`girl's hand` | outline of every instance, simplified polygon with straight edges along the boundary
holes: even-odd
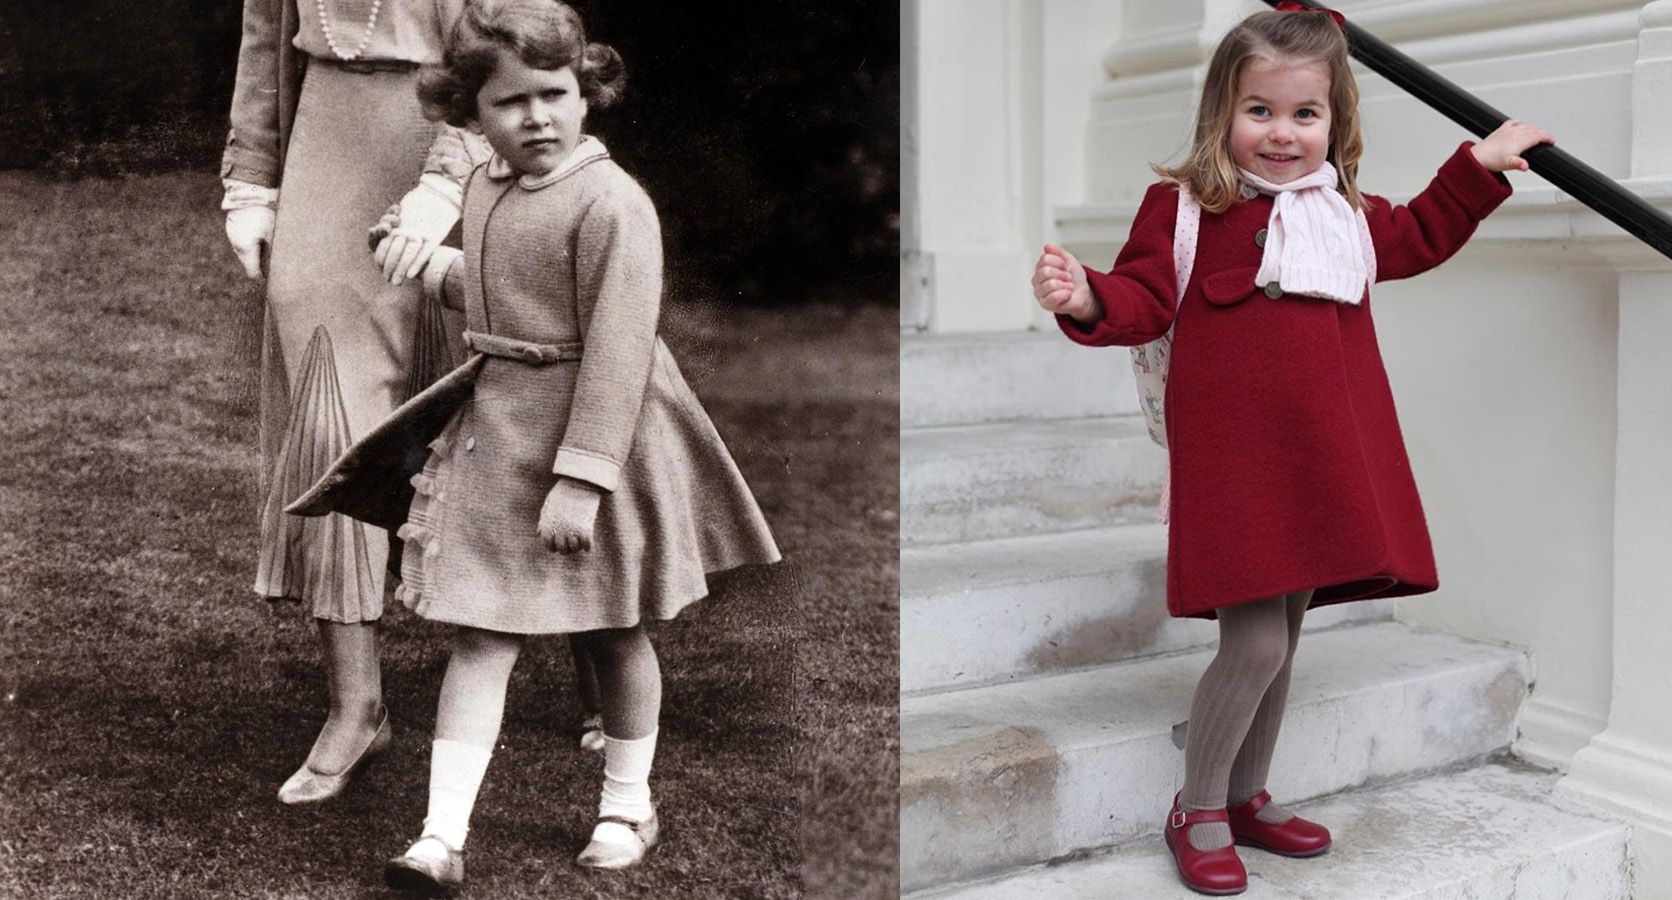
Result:
[[[395,222],[376,247],[373,257],[386,280],[397,286],[407,279],[416,278],[459,218],[460,212],[458,201],[426,181],[440,176],[427,173],[392,209],[396,211]]]
[[[375,252],[401,223],[400,212],[400,203],[391,205],[377,223],[368,230],[368,247]]]
[[[1037,263],[1032,283],[1035,299],[1042,308],[1054,314],[1067,315],[1084,324],[1092,324],[1104,317],[1101,305],[1091,293],[1083,265],[1066,250],[1047,244]]]
[[[560,478],[548,493],[541,510],[537,531],[548,547],[555,552],[568,553],[590,549],[601,493],[597,488],[572,478]]]
[[[1499,172],[1509,170],[1526,171],[1530,165],[1519,155],[1528,149],[1541,144],[1555,144],[1555,138],[1536,125],[1511,119],[1506,121],[1483,140],[1475,144],[1471,149],[1474,156],[1488,171]]]
[[[228,239],[246,274],[250,279],[259,280],[263,277],[261,262],[263,248],[271,244],[277,214],[272,208],[264,206],[249,206],[228,211],[225,220],[225,228]]]
[[[392,205],[379,221],[369,230],[368,241],[373,248],[374,264],[379,267],[386,281],[399,286],[405,279],[417,277],[434,252],[438,243],[411,229],[402,227],[401,203]]]
[[[391,285],[399,285],[409,278],[415,278],[419,275],[439,244],[411,230],[397,226],[380,239],[374,251],[374,263],[381,268],[384,277]]]

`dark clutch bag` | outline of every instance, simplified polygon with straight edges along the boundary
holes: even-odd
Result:
[[[475,380],[486,356],[478,353],[397,408],[382,422],[347,449],[305,493],[286,507],[284,512],[300,516],[321,516],[335,511],[392,532],[404,524],[414,491],[409,479],[421,471],[428,457],[429,447],[473,393]]]

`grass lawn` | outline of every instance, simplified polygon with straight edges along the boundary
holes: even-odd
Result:
[[[220,233],[217,181],[202,173],[58,183],[18,173],[0,174],[0,597],[0,896],[357,898],[382,894],[381,864],[415,837],[425,809],[429,738],[449,632],[398,610],[384,628],[386,699],[396,726],[396,743],[340,799],[316,808],[281,808],[273,792],[303,758],[323,716],[325,690],[317,643],[300,608],[258,600],[248,589],[253,574],[256,461],[250,340],[260,292],[242,278]],[[591,828],[602,759],[575,749],[569,730],[578,713],[563,640],[534,640],[514,674],[505,727],[473,820],[467,892],[470,897],[884,897],[897,893],[898,347],[895,310],[814,304],[777,310],[734,309],[681,297],[673,285],[663,329],[768,514],[786,562],[723,576],[711,597],[653,631],[667,682],[654,786],[666,841],[639,870],[605,877],[571,865]]]

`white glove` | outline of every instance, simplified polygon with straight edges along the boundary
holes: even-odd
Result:
[[[400,225],[379,243],[374,252],[374,261],[381,269],[386,280],[397,285],[417,275],[459,218],[462,188],[437,173],[427,173],[399,202]]]
[[[276,218],[276,211],[266,206],[247,206],[230,210],[226,214],[225,229],[229,242],[249,278],[259,280],[263,277],[261,264],[263,246],[271,244]]]

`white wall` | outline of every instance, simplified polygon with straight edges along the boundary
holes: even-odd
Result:
[[[1104,78],[1099,56],[1116,36],[1119,5],[1105,0],[907,0],[903,8],[903,35],[902,174],[902,328],[943,333],[1025,329],[1038,320],[1027,288],[1031,266],[1051,228],[1051,198],[1079,197],[1084,193],[1087,110],[1090,91]]]
[[[1377,287],[1374,302],[1378,331],[1414,471],[1424,500],[1442,583],[1438,593],[1400,601],[1402,621],[1530,648],[1536,666],[1534,691],[1523,721],[1522,753],[1547,764],[1563,764],[1606,720],[1611,672],[1615,357],[1617,293],[1613,273],[1534,266],[1517,255],[1468,250],[1445,266],[1414,280]]]

